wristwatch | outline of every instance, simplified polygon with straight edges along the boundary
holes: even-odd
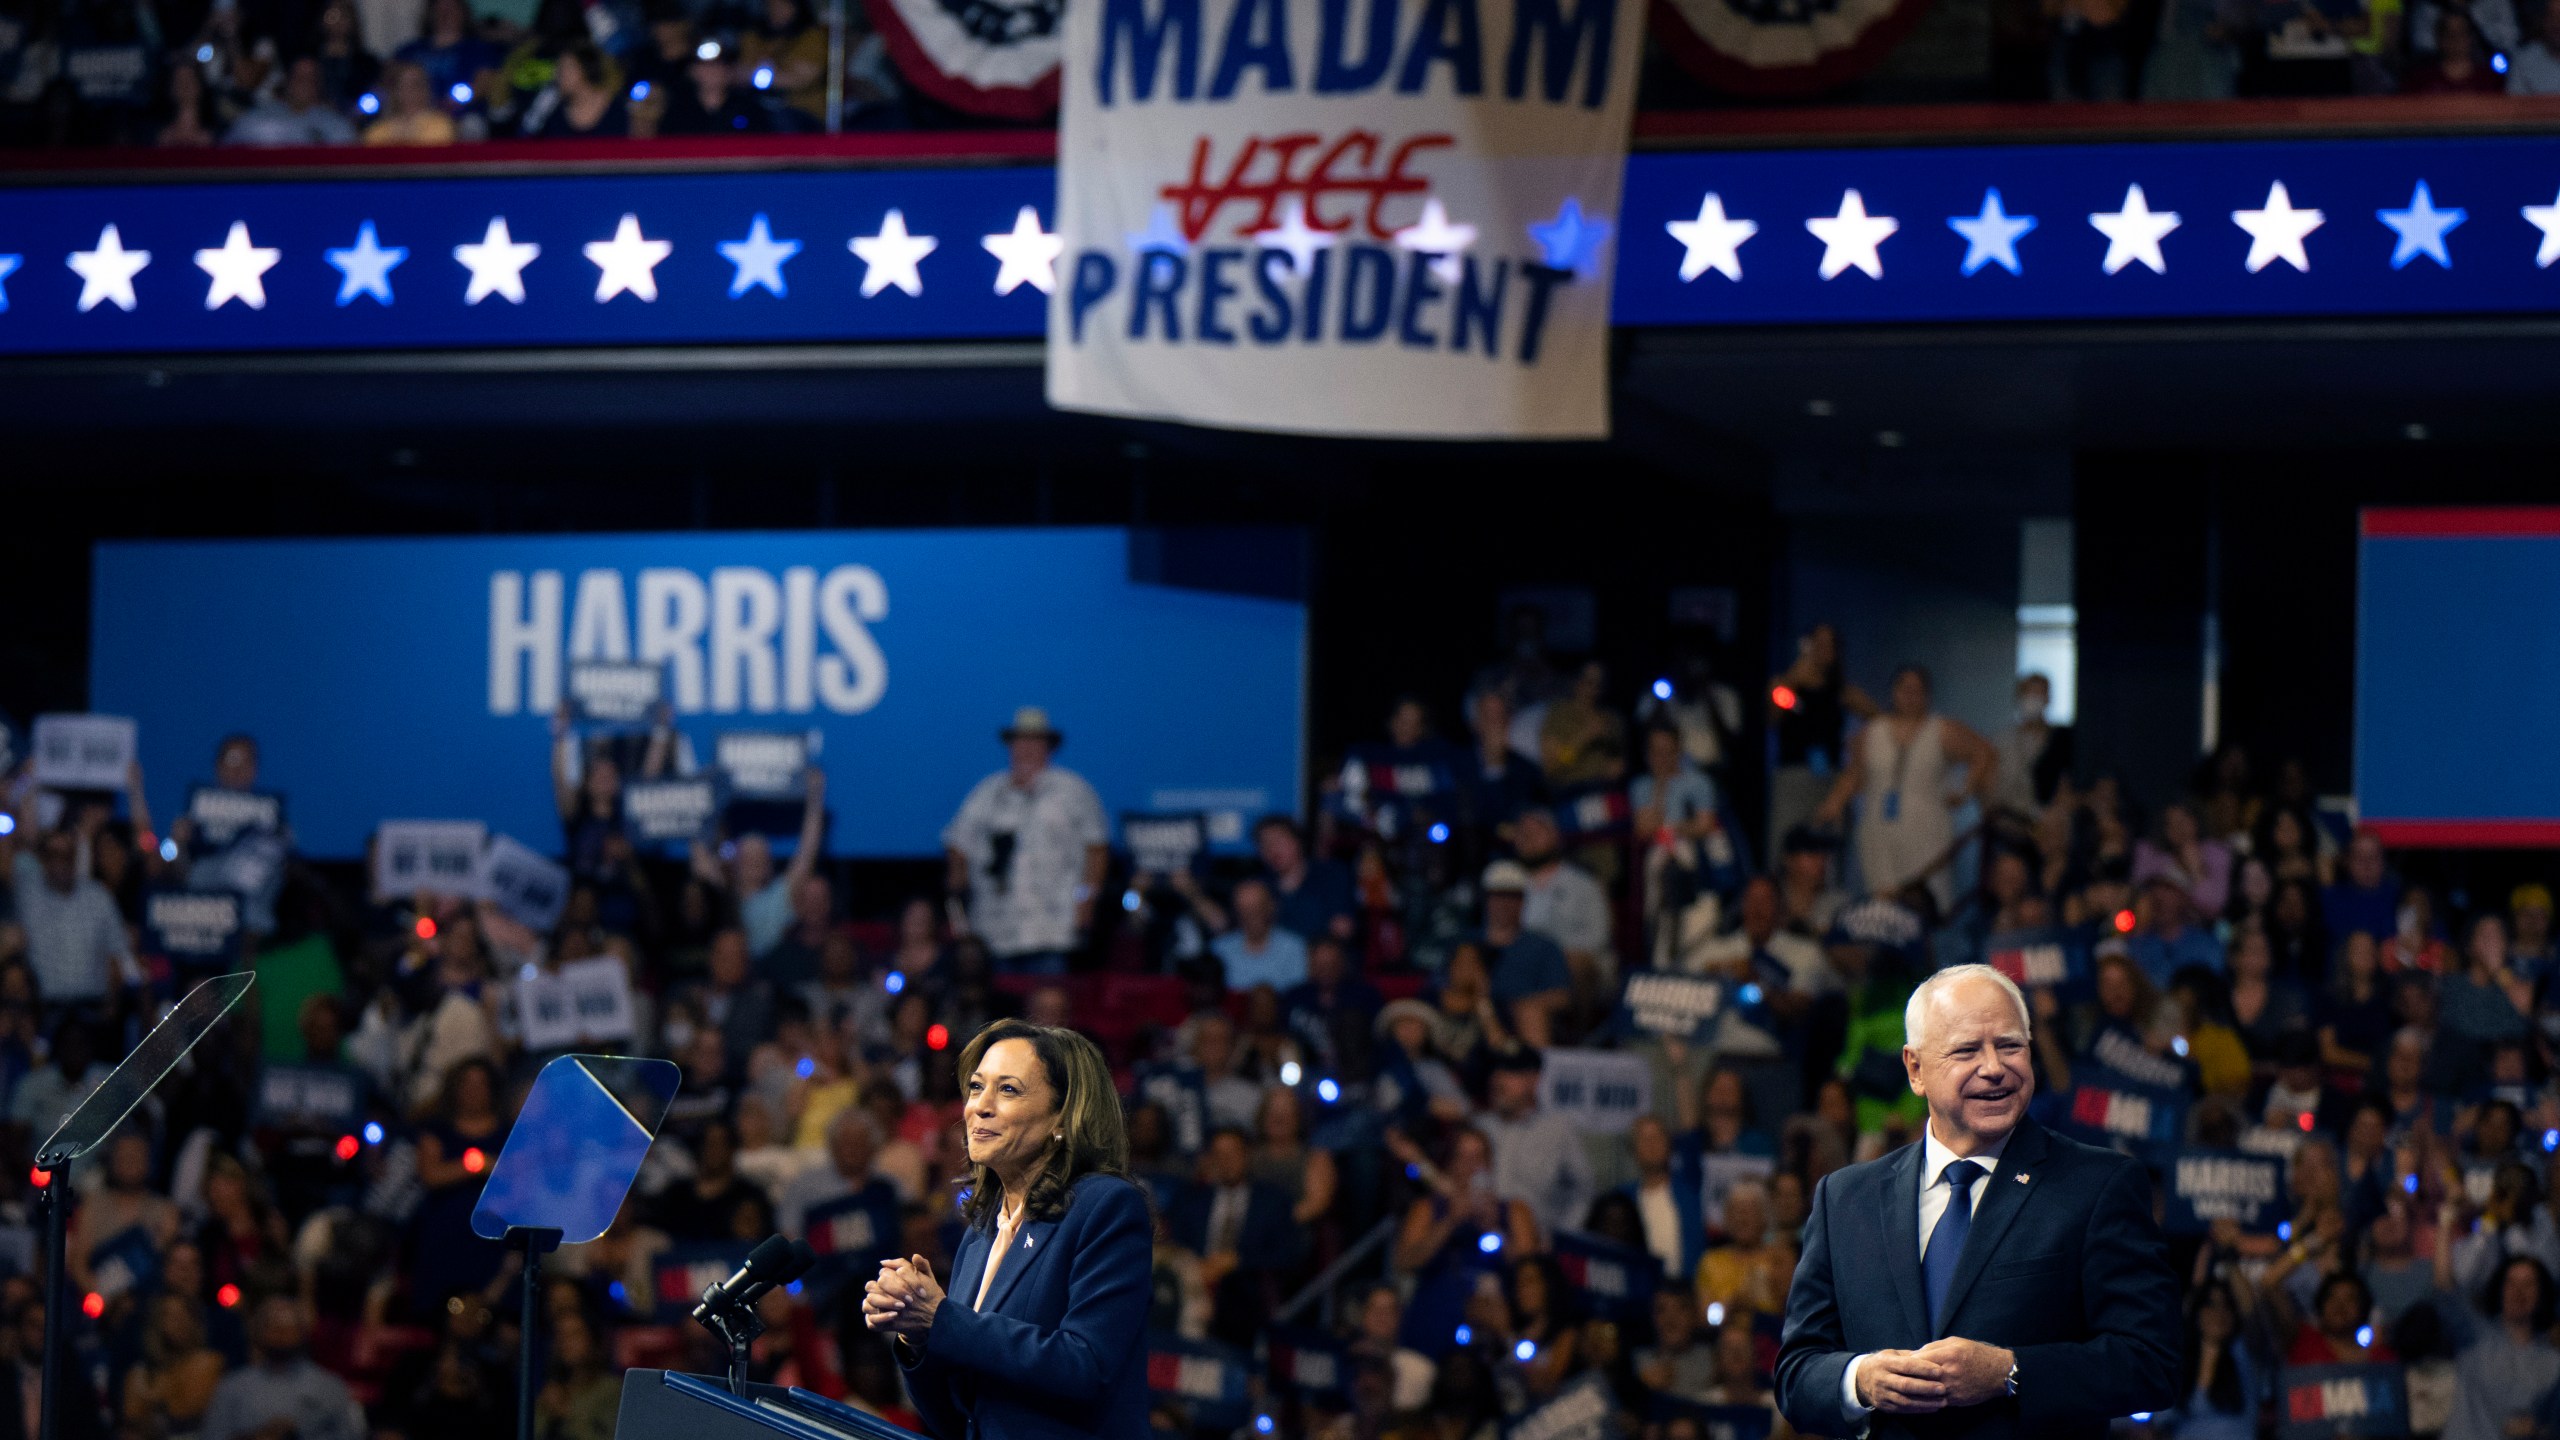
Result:
[[[2019,1392],[2019,1370],[2015,1359],[2009,1368],[2005,1380],[2005,1393],[2008,1397],[2015,1398]]]

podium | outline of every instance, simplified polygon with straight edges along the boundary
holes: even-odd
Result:
[[[803,1389],[747,1383],[733,1392],[725,1381],[665,1370],[633,1369],[626,1371],[614,1440],[915,1440],[916,1433]]]

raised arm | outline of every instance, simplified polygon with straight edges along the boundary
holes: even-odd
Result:
[[[575,817],[578,802],[577,783],[572,771],[571,760],[574,753],[575,738],[571,723],[571,710],[567,701],[563,699],[553,716],[551,726],[551,774],[557,811],[564,822]]]
[[[802,819],[795,852],[786,872],[788,883],[795,888],[813,872],[823,849],[826,826],[826,812],[824,802],[826,783],[824,770],[812,764],[806,771]]]

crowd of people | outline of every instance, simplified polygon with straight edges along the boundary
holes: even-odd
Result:
[[[2560,7],[2498,0],[2054,0],[2007,5],[2015,76],[2006,88],[2060,101],[2218,100],[2236,97],[2463,94],[2560,94]]]
[[[842,129],[902,128],[913,122],[884,46],[857,4],[843,3],[841,46],[812,0],[539,0],[493,4],[454,0],[12,0],[0,5],[0,145],[241,146],[436,146],[495,138],[566,139],[755,134],[827,129],[831,102]],[[830,63],[842,65],[831,98]]]
[[[9,781],[0,959],[0,1353],[0,1425],[31,1434],[44,1323],[40,1208],[59,1185],[72,1195],[63,1435],[159,1440],[484,1434],[513,1415],[517,1259],[471,1230],[471,1210],[541,1064],[590,1045],[677,1061],[683,1087],[613,1227],[545,1263],[538,1424],[549,1440],[611,1440],[625,1367],[719,1368],[718,1346],[680,1312],[751,1244],[775,1232],[810,1240],[822,1268],[769,1296],[753,1369],[910,1424],[893,1357],[851,1301],[884,1256],[947,1263],[956,1241],[960,1051],[993,1018],[1075,1026],[1103,1043],[1123,1088],[1133,1170],[1156,1200],[1151,1346],[1246,1372],[1241,1394],[1171,1382],[1156,1395],[1159,1432],[1483,1440],[1561,1398],[1603,1405],[1626,1435],[1788,1434],[1769,1387],[1801,1226],[1826,1174],[1914,1140],[1924,1113],[1901,1062],[1905,998],[1935,968],[1986,961],[2025,986],[2042,1122],[2143,1156],[2167,1194],[2180,1155],[2273,1158],[2286,1202],[2169,1227],[2172,1264],[2187,1287],[2180,1407],[2127,1421],[2164,1436],[2272,1434],[2295,1366],[2374,1366],[2402,1380],[2408,1433],[2458,1439],[2560,1433],[2560,1353],[2551,1340],[2560,1237],[2553,896],[2535,884],[2457,912],[2315,804],[2303,771],[2225,749],[2145,812],[2113,777],[2080,773],[2031,676],[2014,723],[1987,735],[1935,711],[1927,674],[1905,666],[1875,700],[1849,681],[1828,629],[1755,694],[1686,661],[1629,697],[1600,664],[1558,665],[1532,627],[1445,706],[1404,699],[1297,815],[1259,817],[1245,853],[1124,852],[1053,717],[1028,707],[1003,728],[1004,763],[957,803],[931,893],[858,895],[824,849],[827,779],[672,853],[633,836],[624,787],[684,763],[672,733],[557,727],[550,763],[569,894],[547,931],[502,900],[403,887],[295,855],[287,830],[208,835],[195,801],[161,833],[138,768],[118,796]],[[234,967],[258,973],[249,1001],[68,1180],[31,1169],[36,1148],[194,979]],[[246,928],[238,955],[171,954],[147,920],[170,889],[238,893]],[[537,998],[571,982],[608,995],[595,1031],[562,1035]],[[259,794],[256,739],[223,740],[205,790]],[[1630,986],[1685,985],[1672,1024]],[[2138,1126],[2088,1099],[2147,1096]],[[1738,791],[1768,794],[1764,828],[1736,810]]]
[[[960,121],[905,86],[858,2],[840,0],[845,36],[839,53],[813,0],[0,0],[0,146],[438,145],[492,138],[601,138],[754,133],[827,129],[932,128]],[[2560,8],[2538,0],[1972,0],[1982,11],[1964,20],[1988,36],[1979,74],[1948,93],[1975,98],[2047,100],[2214,100],[2250,96],[2560,93]],[[842,62],[830,118],[830,55]],[[1689,103],[1681,89],[1651,103]]]

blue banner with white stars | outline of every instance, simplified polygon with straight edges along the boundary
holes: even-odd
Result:
[[[694,174],[578,174],[63,185],[17,188],[0,209],[0,355],[1021,339],[1040,336],[1060,268],[1050,167],[1006,165]],[[2560,137],[2463,137],[1642,153],[1629,160],[1620,214],[1575,217],[1619,247],[1611,318],[1624,327],[2534,313],[2560,312]],[[1486,237],[1486,252],[1551,241]]]
[[[2505,138],[2118,144],[1636,155],[1630,163],[1613,317],[1623,325],[1771,324],[2534,312],[2560,309],[2560,139]]]
[[[1041,331],[1058,245],[1050,230],[1053,176],[1045,166],[702,175],[510,177],[71,187],[17,190],[0,210],[0,353],[379,349],[1021,337]]]

